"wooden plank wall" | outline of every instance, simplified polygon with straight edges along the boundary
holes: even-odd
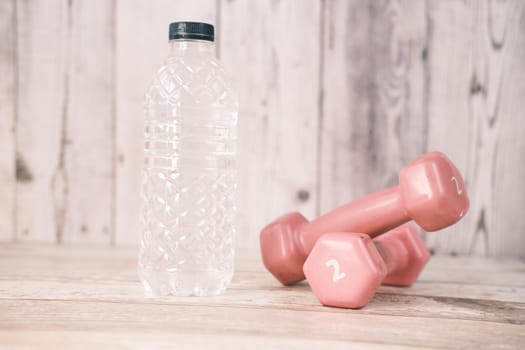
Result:
[[[214,23],[218,32],[217,53],[230,73],[241,96],[239,229],[237,244],[242,247],[256,247],[260,227],[284,211],[299,210],[309,218],[359,196],[396,183],[398,170],[408,161],[429,150],[438,149],[447,153],[465,175],[471,198],[471,211],[457,227],[425,235],[430,247],[439,253],[525,257],[525,190],[522,180],[525,170],[525,5],[524,1],[314,0],[249,1],[241,0],[157,1],[5,0],[0,5],[0,239],[87,242],[110,244],[137,244],[142,136],[142,95],[150,77],[167,53],[167,24],[174,20],[199,20]]]
[[[16,195],[15,190],[16,186],[15,173],[15,131],[17,108],[16,89],[17,91],[16,66],[16,25],[15,0],[11,1],[4,1],[0,3],[0,240],[8,240],[14,238]]]
[[[240,171],[239,212],[240,219],[237,237],[238,244],[252,246],[258,245],[258,231],[271,220],[291,209],[298,210],[309,217],[315,217],[317,196],[318,118],[319,81],[320,62],[319,43],[321,16],[321,4],[317,1],[234,1],[221,3],[220,14],[221,58],[230,72],[234,72],[234,83],[240,95],[239,142]],[[248,14],[258,14],[240,26],[239,19],[247,18]]]

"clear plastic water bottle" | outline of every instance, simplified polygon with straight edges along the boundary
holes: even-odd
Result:
[[[165,64],[157,71],[146,94],[145,107],[145,150],[142,183],[142,219],[143,227],[139,257],[139,275],[147,293],[151,295],[214,295],[222,293],[232,279],[234,266],[235,201],[236,177],[236,131],[238,104],[236,95],[226,80],[224,72],[215,56],[214,41],[214,28],[211,24],[191,22],[177,22],[169,25],[170,52]]]

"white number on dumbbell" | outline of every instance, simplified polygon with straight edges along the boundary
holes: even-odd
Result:
[[[456,177],[454,176],[451,177],[451,182],[455,182],[456,186],[456,191],[458,195],[461,195],[462,194],[462,190]]]
[[[345,278],[346,276],[347,275],[343,272],[340,272],[340,266],[339,262],[335,259],[331,259],[331,260],[326,261],[325,266],[328,267],[333,267],[334,269],[332,280],[334,283],[341,279]]]

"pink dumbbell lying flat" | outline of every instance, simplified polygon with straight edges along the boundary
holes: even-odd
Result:
[[[367,304],[381,283],[402,286],[408,286],[414,282],[430,257],[428,250],[415,227],[409,224],[405,224],[372,240],[368,235],[362,234],[336,233],[328,233],[319,238],[307,259],[303,268],[307,279],[315,295],[323,305],[350,308],[358,308]]]
[[[260,242],[263,261],[267,269],[282,283],[287,285],[304,280],[302,266],[318,238],[323,234],[329,232],[358,232],[365,233],[372,237],[379,235],[412,219],[427,231],[434,231],[450,226],[462,218],[469,208],[469,201],[462,176],[452,162],[441,152],[430,152],[409,163],[399,174],[399,185],[370,195],[344,205],[309,223],[300,213],[295,212],[280,217],[261,231]]]

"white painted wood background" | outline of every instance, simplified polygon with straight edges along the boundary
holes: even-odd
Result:
[[[435,252],[525,258],[525,25],[525,2],[520,0],[498,1],[441,1],[287,0],[259,1],[237,0],[0,0],[0,240],[137,244],[143,93],[152,74],[167,54],[167,25],[174,20],[202,20],[217,25],[217,53],[229,71],[240,94],[240,219],[237,240],[239,247],[256,247],[260,228],[280,213],[298,209],[309,218],[372,191],[397,183],[397,171],[410,160],[430,149],[445,151],[465,175],[471,199],[471,210],[462,222],[454,227],[425,237]]]

